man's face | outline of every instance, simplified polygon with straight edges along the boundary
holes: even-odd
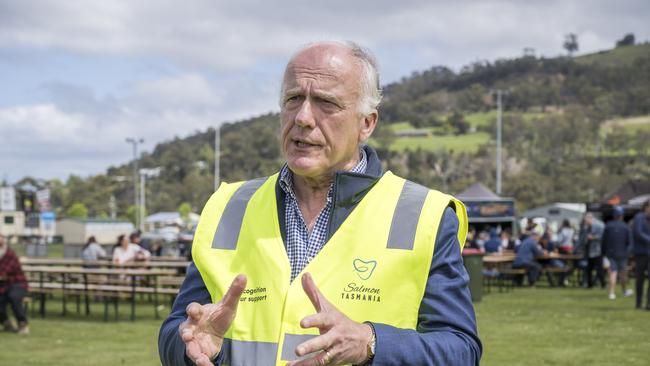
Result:
[[[281,129],[282,151],[290,169],[297,175],[312,178],[330,175],[339,170],[352,169],[358,160],[358,145],[369,137],[374,128],[377,117],[376,112],[368,116],[361,116],[358,112],[360,92],[360,67],[346,49],[331,45],[320,45],[308,49],[298,54],[288,65],[284,79],[284,94],[281,101]]]
[[[589,214],[588,213],[585,217],[585,222],[587,225],[591,225],[593,220],[593,215]]]

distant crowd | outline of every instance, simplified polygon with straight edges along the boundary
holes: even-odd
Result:
[[[155,240],[150,246],[144,244],[141,237],[141,233],[138,231],[129,235],[128,237],[124,234],[118,236],[117,241],[112,250],[112,262],[117,265],[132,262],[148,260],[152,255],[157,256],[161,256],[162,252],[162,240]],[[95,237],[91,236],[83,247],[81,254],[82,259],[90,265],[94,262],[100,259],[108,258],[109,256],[104,248],[97,242]]]
[[[576,267],[581,272],[579,277],[580,285],[587,288],[598,286],[602,288],[608,287],[608,295],[611,300],[616,299],[615,285],[620,282],[623,296],[632,296],[635,291],[627,288],[629,260],[633,260],[634,273],[636,281],[636,308],[642,308],[644,281],[648,279],[648,285],[645,309],[650,310],[650,200],[647,200],[629,222],[624,222],[624,211],[622,207],[614,206],[611,219],[605,224],[590,212],[585,214],[577,229],[566,219],[556,231],[550,224],[545,227],[529,219],[520,236],[513,238],[509,231],[493,228],[477,232],[471,227],[468,233],[466,247],[479,249],[487,254],[516,253],[512,268],[526,268],[529,285],[534,285],[538,279],[543,265],[549,267],[563,268],[567,265],[566,260],[562,260],[562,254],[577,256]],[[559,272],[558,285],[562,286],[567,284],[566,276]],[[549,274],[549,282],[553,283],[554,279]],[[609,273],[606,282],[605,271]]]

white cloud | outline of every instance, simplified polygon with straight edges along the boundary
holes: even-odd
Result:
[[[559,1],[529,2],[494,0],[488,1],[368,1],[364,2],[334,1],[310,4],[302,1],[241,1],[237,2],[205,0],[179,2],[170,0],[130,1],[125,0],[72,2],[50,0],[7,2],[0,14],[0,44],[47,48],[56,47],[79,52],[133,55],[153,54],[189,65],[200,65],[218,68],[247,68],[269,58],[284,60],[297,45],[321,38],[351,38],[373,47],[385,47],[397,43],[415,44],[419,47],[440,47],[437,63],[458,66],[474,59],[473,53],[483,58],[507,55],[503,51],[519,53],[523,47],[532,46],[547,54],[553,55],[562,52],[558,38],[569,31],[585,35],[585,51],[612,45],[615,38],[628,31],[635,31],[647,39],[649,30],[645,24],[650,14],[650,5],[644,0],[611,1]]]
[[[381,0],[367,1],[332,0],[327,2],[282,1],[152,0],[91,0],[80,2],[49,0],[0,1],[0,53],[4,56],[0,76],[10,76],[12,62],[25,76],[12,78],[12,88],[0,87],[0,97],[14,89],[25,95],[32,94],[32,87],[45,94],[43,98],[16,103],[0,109],[0,172],[10,172],[13,180],[27,174],[64,177],[70,172],[81,174],[101,172],[109,165],[129,161],[131,152],[123,139],[128,136],[143,136],[149,150],[158,142],[226,121],[240,119],[277,109],[277,92],[283,65],[298,45],[321,39],[351,39],[367,46],[377,53],[385,82],[395,80],[416,70],[438,65],[459,67],[472,61],[516,56],[526,47],[534,47],[539,55],[552,56],[563,53],[562,44],[565,34],[573,32],[579,35],[580,52],[589,52],[611,47],[625,33],[634,32],[639,40],[649,39],[650,4],[645,0],[610,1],[602,0],[586,2],[577,0],[533,2],[498,0],[474,1]],[[105,67],[116,59],[123,64],[135,64],[143,59],[156,65],[133,78],[123,65],[110,69],[123,84],[119,89],[106,86],[112,75]],[[42,63],[25,61],[26,56],[49,60],[52,53],[65,54],[63,72],[56,70],[39,79]],[[75,62],[84,63],[83,72],[76,73]],[[11,58],[13,49],[21,49],[20,57]],[[106,62],[101,66],[92,65],[98,58]],[[107,72],[103,79],[92,77]]]

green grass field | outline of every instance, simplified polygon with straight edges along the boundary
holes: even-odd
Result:
[[[520,289],[507,293],[494,292],[484,296],[482,301],[476,304],[479,331],[484,347],[482,365],[646,365],[648,361],[650,312],[633,310],[633,298],[620,298],[615,301],[607,300],[605,290],[542,288]],[[45,319],[30,317],[32,333],[28,336],[0,333],[0,365],[91,365],[96,366],[122,364],[129,365],[158,365],[157,346],[157,334],[161,320],[154,319],[152,305],[139,304],[136,322],[128,321],[129,307],[124,303],[120,308],[121,320],[105,322],[101,319],[103,308],[99,303],[93,306],[93,315],[89,318],[75,313],[73,303],[69,308],[71,314],[62,318],[60,301],[48,301],[48,313]]]
[[[650,56],[650,44],[640,44],[633,46],[627,46],[615,48],[611,50],[594,53],[586,55],[580,56],[574,58],[576,62],[587,64],[598,63],[604,65],[614,65],[629,64],[639,57],[646,57]]]
[[[481,132],[457,136],[452,135],[425,137],[420,137],[398,138],[391,144],[390,149],[397,151],[409,150],[413,151],[419,148],[427,151],[448,150],[453,150],[457,152],[471,152],[475,151],[482,145],[489,141],[489,134]]]

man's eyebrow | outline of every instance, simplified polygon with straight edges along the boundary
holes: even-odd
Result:
[[[330,93],[320,90],[313,90],[311,95],[317,98],[333,102],[337,104],[343,105],[344,104],[342,100],[334,94]],[[295,88],[289,89],[284,92],[284,98],[299,95],[304,95],[305,93],[303,89],[298,87],[299,88]]]

